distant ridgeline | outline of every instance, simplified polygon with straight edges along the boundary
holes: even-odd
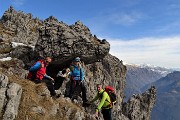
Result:
[[[96,106],[95,104],[85,110],[81,105],[82,101],[80,97],[77,102],[73,102],[68,98],[64,96],[69,87],[69,80],[65,81],[62,86],[57,92],[61,93],[61,98],[53,99],[51,98],[49,92],[44,84],[37,85],[25,78],[28,71],[29,66],[33,64],[37,60],[39,56],[52,56],[53,62],[48,67],[48,74],[55,78],[58,71],[69,66],[73,58],[78,56],[81,58],[83,67],[85,72],[85,78],[87,85],[87,96],[89,100],[94,97],[96,93],[96,84],[101,83],[103,86],[110,85],[114,87],[117,94],[117,103],[113,109],[113,117],[117,120],[150,120],[150,115],[156,99],[156,89],[153,87],[141,95],[134,95],[125,103],[123,103],[126,74],[126,66],[117,58],[109,54],[110,45],[106,39],[101,40],[96,37],[96,35],[92,35],[89,29],[79,21],[72,25],[68,25],[62,22],[59,22],[55,17],[51,16],[43,21],[37,18],[33,18],[32,14],[26,14],[21,11],[17,11],[11,6],[3,15],[0,21],[0,59],[9,57],[13,58],[8,61],[0,61],[0,89],[1,93],[0,98],[0,119],[5,120],[13,120],[15,119],[22,120],[26,119],[31,120],[57,120],[61,119],[74,120],[95,120],[93,114],[95,111]]]
[[[180,116],[179,114],[180,106],[179,97],[180,99],[180,85],[179,87],[180,79],[180,72],[178,71],[174,71],[174,70],[161,67],[147,66],[130,65],[126,65],[127,67],[126,81],[125,94],[126,97],[125,98],[127,101],[134,93],[139,94],[153,85],[154,86],[157,88],[157,99],[156,104],[152,111],[152,120],[171,120],[171,119],[175,120],[179,120]]]

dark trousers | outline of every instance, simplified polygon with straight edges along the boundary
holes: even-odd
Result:
[[[104,120],[112,120],[112,108],[108,109],[102,109],[101,114],[102,112],[103,116]]]
[[[77,98],[80,94],[82,91],[82,98],[83,102],[87,102],[86,91],[87,93],[87,91],[84,81],[78,80],[71,80],[71,81],[70,85],[71,83],[70,88],[70,98],[73,99],[77,99]]]
[[[60,77],[56,77],[54,85],[54,89],[57,90],[62,86],[63,82],[65,79],[64,77],[58,76]]]
[[[53,81],[43,78],[45,79],[39,80],[31,80],[36,83],[36,84],[44,82],[45,83],[47,87],[50,92],[51,97],[52,96],[55,96],[56,94],[53,83],[51,82]]]

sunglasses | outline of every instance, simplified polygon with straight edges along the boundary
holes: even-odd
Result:
[[[51,63],[50,62],[46,60],[45,63],[47,64]]]

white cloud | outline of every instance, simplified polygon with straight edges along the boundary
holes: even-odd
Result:
[[[22,6],[25,2],[27,0],[12,0],[13,5],[16,6]]]
[[[137,22],[143,18],[144,18],[142,13],[136,12],[125,13],[121,12],[122,13],[115,13],[108,16],[110,22],[111,22],[115,24],[124,25],[131,25]]]
[[[164,67],[176,67],[180,68],[179,59],[180,61],[180,48],[179,50],[180,42],[180,37],[171,37],[167,38],[147,38],[124,41],[126,40],[117,40],[119,39],[114,40],[112,39],[108,39],[110,43],[111,47],[110,52],[111,54],[128,63],[143,64],[143,63],[161,66]]]

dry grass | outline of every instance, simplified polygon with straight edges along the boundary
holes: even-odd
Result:
[[[26,79],[22,79],[15,75],[13,75],[11,76],[6,73],[4,74],[7,76],[8,76],[10,84],[12,82],[13,82],[18,84],[22,86],[23,91],[22,93],[21,102],[19,108],[18,114],[15,120],[65,120],[67,110],[64,108],[71,108],[74,114],[71,114],[69,117],[73,120],[74,116],[74,115],[76,112],[77,111],[82,111],[80,106],[79,108],[79,106],[67,101],[67,100],[61,97],[55,100],[54,100],[49,96],[41,96],[37,94],[42,91],[45,86],[44,84],[36,84]],[[53,105],[57,105],[57,104],[59,105],[59,109],[60,109],[55,116],[50,116],[49,114],[51,111]],[[32,107],[36,107],[38,106],[42,107],[45,111],[45,113],[39,114],[32,111]],[[3,66],[7,68],[13,65],[7,63]],[[5,69],[1,67],[0,72],[1,73],[2,73],[2,69]]]
[[[7,69],[11,67],[16,67],[17,65],[17,61],[13,59],[12,60],[6,61],[0,61],[0,67],[3,69]]]
[[[10,53],[13,49],[10,42],[6,41],[5,43],[1,38],[0,40],[0,47],[1,45],[0,50],[0,54],[3,54]]]
[[[9,53],[14,49],[10,48],[3,48],[5,49],[0,49],[0,54],[4,54]],[[0,45],[1,45],[1,44],[0,43]]]

